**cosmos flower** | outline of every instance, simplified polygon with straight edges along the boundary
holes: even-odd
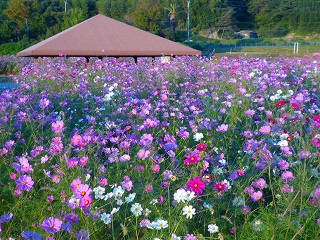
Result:
[[[215,224],[209,224],[208,226],[208,230],[210,234],[218,233],[219,231],[219,229],[217,225]]]
[[[42,224],[41,225],[42,228],[48,233],[56,233],[60,231],[62,223],[63,223],[62,221],[56,218],[52,217],[49,218],[44,220]]]
[[[195,193],[196,195],[201,194],[202,194],[205,187],[206,187],[203,181],[200,177],[194,177],[189,180],[186,185],[189,187],[190,191],[196,192]]]
[[[27,191],[31,191],[33,187],[34,183],[34,182],[30,176],[27,175],[23,175],[19,177],[20,178],[16,180],[17,186],[17,188],[23,190]]]
[[[58,134],[61,134],[63,132],[64,128],[64,122],[60,120],[57,121],[52,123],[51,126],[52,131]]]
[[[187,220],[188,218],[191,219],[195,214],[195,207],[194,209],[192,205],[188,205],[188,206],[183,207],[182,211],[184,212],[181,214],[186,215]]]
[[[130,210],[136,217],[142,215],[143,211],[143,209],[141,205],[142,204],[136,203],[132,205],[130,209]]]

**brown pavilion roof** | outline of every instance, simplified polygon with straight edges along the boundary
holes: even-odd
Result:
[[[28,48],[18,53],[17,56],[31,56],[35,57],[46,56],[57,56],[61,55],[72,56],[81,56],[85,57],[98,56],[131,57],[147,56],[180,55],[200,55],[201,52],[183,45],[163,38],[102,15],[99,14],[66,30]]]

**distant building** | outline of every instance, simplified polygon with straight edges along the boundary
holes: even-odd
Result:
[[[239,32],[236,32],[235,34],[237,39],[238,38],[243,39],[258,38],[258,34],[255,32],[248,30],[243,30]]]

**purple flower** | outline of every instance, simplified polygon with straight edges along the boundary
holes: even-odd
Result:
[[[281,170],[285,171],[286,170],[289,168],[289,163],[287,161],[283,160],[282,160],[278,162],[278,164]]]
[[[292,172],[290,171],[286,171],[282,173],[281,177],[285,183],[287,183],[295,178],[294,177],[294,176]]]
[[[67,232],[71,233],[72,229],[72,226],[70,222],[63,222],[61,226],[61,230],[67,231]]]
[[[11,221],[14,215],[12,213],[8,213],[3,215],[0,217],[0,225],[2,223],[6,223]]]
[[[48,233],[56,233],[60,231],[61,227],[63,222],[60,220],[56,218],[52,217],[49,218],[44,220],[42,224],[41,225],[42,228]]]
[[[320,200],[320,186],[318,186],[313,194],[314,197],[318,200]]]
[[[265,134],[269,134],[271,130],[270,126],[266,125],[268,126],[262,126],[259,130],[260,133]]]
[[[304,159],[311,158],[312,154],[311,156],[311,153],[308,151],[303,150],[298,154],[299,158]]]
[[[83,229],[79,231],[77,235],[77,240],[90,240],[89,236],[89,232]]]
[[[140,227],[147,227],[147,226],[150,222],[150,220],[148,219],[143,219],[140,223]]]
[[[153,138],[151,134],[143,134],[140,140],[140,145],[144,146],[145,147],[146,147],[152,144]]]
[[[219,132],[226,132],[228,129],[228,125],[227,124],[223,124],[219,126],[218,126],[216,130]]]
[[[251,210],[249,206],[242,206],[242,213],[245,214],[249,214]]]
[[[52,131],[58,134],[62,133],[62,132],[64,128],[64,122],[60,120],[57,121],[52,123],[51,126]]]
[[[197,237],[195,235],[191,234],[188,234],[184,236],[184,240],[197,240]]]
[[[39,234],[35,232],[27,231],[23,231],[21,234],[22,237],[28,240],[41,240],[42,238],[43,237]]]
[[[255,166],[258,170],[262,171],[264,169],[268,166],[268,162],[264,160],[260,160],[256,162]]]
[[[254,192],[254,188],[251,186],[245,188],[245,193],[249,195],[250,195]]]
[[[287,185],[289,184],[284,184],[282,188],[281,189],[284,194],[292,193],[293,191],[293,186]]]
[[[122,182],[122,188],[128,191],[131,191],[133,187],[133,184],[131,180],[126,180]]]
[[[262,189],[267,188],[267,184],[265,180],[262,178],[259,179],[255,182],[252,183],[253,186],[259,189]]]
[[[30,176],[26,175],[22,175],[17,181],[16,179],[17,187],[18,189],[27,191],[31,191],[33,187],[34,183],[34,182]]]
[[[79,162],[79,159],[75,157],[73,157],[69,159],[67,163],[68,168],[73,168],[77,166]]]
[[[251,195],[251,200],[255,202],[261,199],[262,195],[263,195],[261,191],[256,191],[258,192],[253,192]]]
[[[140,149],[137,154],[138,158],[143,159],[141,160],[145,160],[147,158],[150,153],[150,151],[148,150]]]
[[[67,221],[71,223],[71,224],[78,223],[79,219],[78,215],[75,213],[69,213],[71,214],[67,214],[65,218],[66,220]]]

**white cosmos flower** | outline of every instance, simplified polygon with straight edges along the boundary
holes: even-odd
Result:
[[[139,216],[142,215],[143,209],[141,205],[142,204],[136,203],[132,205],[130,211],[131,209],[131,211],[135,216]]]
[[[194,209],[192,205],[188,205],[190,206],[186,206],[182,209],[183,213],[182,214],[187,216],[185,217],[190,219],[194,216],[192,215],[195,215],[195,207]]]
[[[186,200],[189,201],[193,199],[194,197],[195,199],[195,192],[191,191],[188,190],[186,193]]]
[[[219,231],[219,229],[217,225],[215,224],[210,224],[209,223],[208,228],[209,233],[213,234],[214,233],[218,233]]]
[[[205,136],[201,133],[196,133],[193,137],[193,138],[195,141],[199,141]]]
[[[168,221],[160,219],[156,221],[155,228],[156,229],[158,230],[163,229],[168,227]]]
[[[178,203],[182,202],[184,203],[187,199],[188,195],[187,197],[187,192],[183,189],[178,189],[174,194],[174,200],[178,202]]]
[[[181,240],[181,237],[177,236],[176,234],[172,234],[171,239],[169,240]]]
[[[288,141],[286,140],[281,140],[283,141],[279,141],[277,145],[281,146],[279,147],[284,147],[288,146]]]
[[[120,210],[119,206],[118,208],[113,208],[110,214],[113,214],[119,211]]]
[[[93,192],[95,193],[95,197],[96,199],[100,198],[98,199],[102,199],[104,198],[103,194],[105,193],[105,188],[104,188],[100,186],[99,186],[95,188],[94,187]]]
[[[137,193],[132,193],[128,195],[125,199],[126,203],[132,202],[135,198],[136,194]]]
[[[106,224],[110,224],[112,219],[112,215],[110,214],[103,213],[103,215],[102,213],[100,219]]]

